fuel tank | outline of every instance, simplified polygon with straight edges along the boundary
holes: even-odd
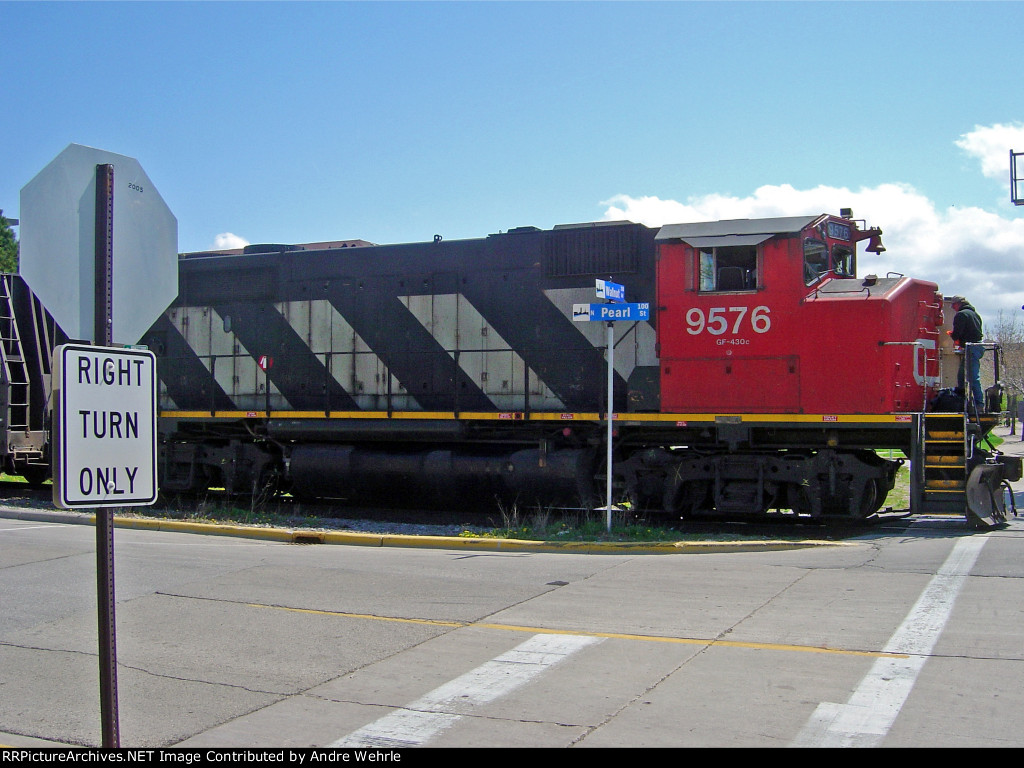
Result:
[[[496,498],[504,504],[532,505],[543,502],[546,506],[579,506],[592,500],[595,454],[589,449],[494,448],[490,449],[448,448],[426,448],[410,450],[392,450],[352,445],[315,444],[298,446],[291,453],[289,465],[292,492],[299,497],[343,499],[353,503],[382,503],[406,506],[459,508],[480,503],[493,504]]]

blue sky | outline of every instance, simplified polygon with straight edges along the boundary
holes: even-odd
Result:
[[[0,209],[17,218],[20,189],[71,142],[136,157],[178,219],[180,251],[203,250],[222,242],[298,242],[359,238],[381,243],[474,237],[510,228],[629,217],[652,225],[692,220],[832,212],[845,205],[886,232],[883,257],[863,260],[861,272],[894,270],[936,281],[946,293],[966,293],[987,317],[1024,305],[1024,209],[1009,204],[1008,150],[1024,151],[1021,46],[1024,4],[1019,2],[442,2],[98,2],[0,2],[0,77],[6,110],[0,125]]]

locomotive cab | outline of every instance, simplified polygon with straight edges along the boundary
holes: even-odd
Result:
[[[658,232],[662,408],[683,413],[890,413],[922,410],[937,381],[938,325],[942,322],[936,284],[900,277],[856,279],[856,242],[871,236],[871,249],[880,250],[879,230],[860,231],[851,219],[823,215],[754,220],[740,220],[666,226]]]

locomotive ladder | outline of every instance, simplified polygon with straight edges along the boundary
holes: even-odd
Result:
[[[966,439],[966,421],[963,413],[926,413],[924,430],[923,493],[923,508],[919,511],[924,514],[964,514],[967,506]]]
[[[4,274],[0,276],[0,341],[3,358],[2,378],[0,384],[0,423],[5,454],[14,450],[16,446],[9,444],[17,441],[17,433],[27,434],[29,430],[29,376],[14,310],[12,295],[12,275]]]

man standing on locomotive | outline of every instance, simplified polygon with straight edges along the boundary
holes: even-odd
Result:
[[[964,296],[953,296],[950,301],[955,314],[950,335],[955,344],[964,351],[960,361],[957,377],[958,388],[966,394],[965,383],[965,367],[976,409],[985,410],[986,406],[984,393],[980,381],[980,361],[984,353],[984,348],[981,343],[983,336],[981,317]]]

